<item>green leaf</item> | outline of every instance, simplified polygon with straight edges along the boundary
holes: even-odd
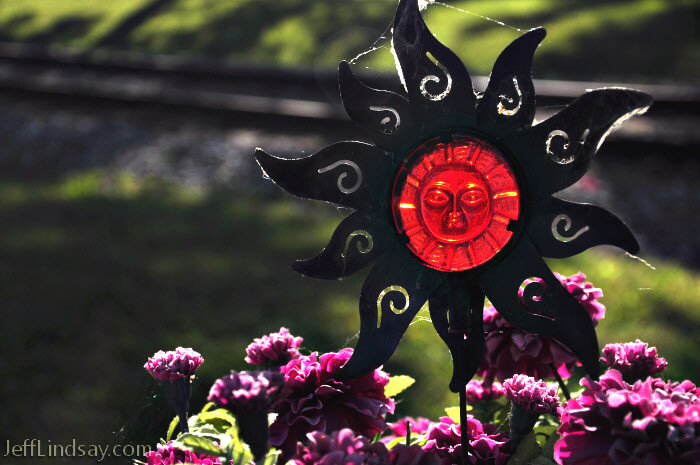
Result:
[[[545,457],[553,460],[554,456],[554,448],[555,444],[560,438],[558,434],[554,431],[549,437],[545,443],[542,448],[542,455]]]
[[[222,437],[227,436],[227,431],[222,431],[215,426],[211,424],[205,423],[198,423],[190,427],[190,432],[199,436],[209,437],[215,440],[219,441]]]
[[[225,431],[232,427],[236,427],[236,419],[231,413],[224,409],[218,409],[201,413],[197,416],[199,421],[199,422],[212,425],[221,430]]]
[[[201,408],[200,414],[208,411],[215,407],[215,405],[213,402],[209,402],[207,403],[206,403],[202,409]]]
[[[271,448],[263,458],[256,462],[256,465],[273,465],[277,463],[278,458],[281,453],[281,451]]]
[[[199,454],[205,454],[213,456],[222,456],[222,450],[212,441],[206,437],[191,433],[185,433],[178,438],[175,442],[176,447],[187,449]]]
[[[457,423],[460,423],[460,408],[457,406],[452,406],[454,407],[449,407],[445,408],[445,411],[449,418],[450,418]]]
[[[409,376],[405,375],[398,375],[396,376],[391,376],[388,383],[385,387],[385,395],[388,397],[393,397],[397,395],[402,392],[415,383],[415,379]]]
[[[168,441],[172,439],[176,429],[179,424],[179,417],[175,416],[172,421],[171,421],[167,432],[166,441]]]
[[[540,448],[536,440],[534,432],[530,431],[522,440],[518,445],[516,451],[509,459],[506,465],[520,465],[527,464],[540,455]]]
[[[237,429],[231,431],[230,440],[226,448],[226,454],[227,462],[231,465],[246,465],[253,461],[254,457],[250,450],[249,446],[239,438]]]

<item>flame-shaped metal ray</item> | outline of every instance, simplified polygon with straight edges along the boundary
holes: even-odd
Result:
[[[588,312],[567,290],[552,273],[528,238],[524,235],[510,253],[501,261],[479,275],[477,279],[489,300],[502,316],[513,326],[530,333],[546,335],[557,340],[574,352],[581,362],[589,375],[594,378],[599,377],[599,351],[596,333],[592,319]],[[521,285],[525,285],[523,298],[519,298],[518,291]]]
[[[449,49],[438,41],[428,29],[421,15],[417,0],[400,0],[394,20],[392,49],[397,61],[397,68],[408,95],[415,121],[419,121],[424,125],[439,124],[444,119],[459,119],[463,125],[475,126],[476,120],[476,98],[468,71],[460,59]],[[432,61],[428,54],[438,63]]]
[[[526,178],[526,189],[531,199],[539,199],[568,187],[582,177],[589,167],[593,157],[607,135],[631,117],[645,112],[653,102],[651,95],[639,91],[620,88],[605,88],[587,92],[558,113],[539,124],[505,137],[504,142],[511,152],[519,161]]]
[[[481,130],[495,132],[499,134],[511,133],[531,125],[535,114],[535,92],[531,75],[533,58],[535,51],[547,33],[544,28],[537,28],[529,31],[513,41],[499,56],[494,65],[488,85],[477,106],[477,113],[478,125]]]
[[[639,245],[633,234],[621,220],[607,210],[593,205],[572,203],[554,197],[550,197],[531,205],[532,216],[527,225],[527,233],[540,254],[545,257],[558,258],[566,258],[577,254],[591,247],[604,244],[617,246],[632,254],[636,254],[639,250]]]
[[[449,279],[429,301],[429,308],[432,322],[438,334],[449,348],[453,363],[453,374],[449,387],[454,392],[459,392],[475,374],[480,365],[485,353],[485,338],[483,320],[484,293],[476,286],[466,284],[463,280]]]
[[[357,142],[340,142],[331,145],[308,157],[297,159],[283,159],[268,154],[261,149],[257,149],[255,155],[257,161],[265,173],[282,188],[295,196],[326,201],[352,208],[364,210],[377,210],[383,207],[383,198],[376,193],[384,191],[391,177],[392,160],[382,149],[371,145]]]
[[[359,304],[361,323],[359,339],[352,357],[338,374],[343,379],[350,379],[364,375],[386,362],[395,350],[400,340],[416,314],[445,279],[440,274],[419,265],[402,246],[398,245],[382,257],[370,272],[363,286]]]
[[[300,273],[314,278],[325,279],[341,279],[369,265],[388,249],[392,243],[393,233],[384,222],[375,219],[363,212],[357,211],[349,215],[338,225],[325,249],[317,255],[311,258],[294,262],[293,268]]]
[[[408,99],[404,97],[389,91],[373,89],[363,84],[356,78],[347,62],[343,61],[339,66],[339,86],[342,100],[348,115],[357,124],[375,141],[377,145],[391,152],[400,153],[407,149],[407,144],[411,144],[413,126]]]

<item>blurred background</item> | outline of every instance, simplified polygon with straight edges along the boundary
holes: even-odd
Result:
[[[55,442],[156,444],[171,417],[156,385],[141,366],[155,350],[190,345],[206,357],[193,388],[192,411],[200,409],[212,382],[232,369],[245,369],[244,349],[253,338],[285,326],[304,339],[307,350],[332,351],[353,344],[359,325],[356,302],[366,270],[344,281],[324,282],[301,277],[288,266],[293,259],[311,256],[322,249],[344,213],[330,205],[291,198],[262,177],[252,157],[256,145],[280,156],[299,157],[337,140],[366,140],[345,116],[338,99],[336,71],[339,61],[348,60],[370,85],[398,88],[390,50],[390,24],[397,3],[393,0],[109,0],[4,0],[0,5],[0,267],[2,442],[38,438]],[[608,315],[598,326],[600,344],[641,339],[656,346],[669,363],[666,378],[700,380],[700,252],[698,230],[700,43],[697,30],[700,2],[691,0],[502,0],[446,1],[429,5],[424,16],[435,35],[461,57],[473,75],[487,76],[498,53],[523,31],[543,24],[549,33],[537,53],[533,67],[541,120],[589,88],[613,84],[645,89],[658,99],[652,110],[609,137],[588,175],[561,196],[596,203],[612,210],[629,224],[642,244],[641,261],[609,248],[596,248],[571,259],[548,261],[553,270],[569,275],[582,270],[603,293]],[[450,356],[428,321],[413,324],[385,370],[416,377],[417,383],[401,397],[398,413],[436,417],[458,400],[446,389],[451,370]],[[485,88],[485,78],[476,78],[477,91]]]

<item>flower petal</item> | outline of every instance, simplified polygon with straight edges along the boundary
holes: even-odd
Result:
[[[531,77],[532,60],[536,49],[547,34],[544,28],[537,28],[529,31],[513,41],[499,56],[494,65],[488,85],[477,107],[478,124],[480,129],[498,134],[516,131],[531,125],[535,114],[535,92]]]
[[[343,61],[339,66],[339,84],[342,100],[347,113],[354,122],[364,129],[377,145],[391,152],[402,152],[407,148],[406,144],[412,141],[411,133],[413,126],[409,103],[406,98],[392,92],[374,89],[364,85],[356,78],[347,62]]]
[[[449,280],[430,298],[429,305],[431,319],[436,330],[451,352],[453,364],[453,373],[449,388],[454,392],[459,392],[475,374],[481,364],[485,351],[485,337],[483,325],[483,315],[484,293],[476,286],[467,287],[462,280]],[[464,326],[464,332],[455,332],[455,326]],[[464,319],[461,325],[454,320]]]
[[[374,220],[370,215],[356,210],[339,224],[325,249],[317,255],[311,258],[294,262],[293,267],[296,271],[307,276],[322,279],[341,279],[352,274],[370,264],[379,256],[387,250],[393,236],[391,231],[383,221]]]
[[[382,365],[392,355],[405,331],[423,305],[439,286],[443,279],[440,274],[421,266],[410,256],[403,246],[397,245],[380,259],[366,278],[360,297],[360,308],[361,326],[359,339],[351,359],[338,373],[338,379],[352,379],[363,375]]]
[[[505,258],[479,275],[477,279],[489,300],[502,316],[512,325],[527,332],[549,336],[557,340],[574,352],[590,376],[597,379],[599,372],[599,353],[597,339],[592,319],[586,310],[566,289],[550,271],[529,239],[524,235]],[[519,298],[518,291],[523,282],[534,279],[525,285],[523,299]],[[534,295],[538,290],[540,295]]]
[[[476,113],[475,109],[476,99],[468,71],[457,55],[438,41],[428,29],[420,13],[417,0],[401,0],[397,8],[393,29],[392,50],[397,61],[397,70],[407,92],[415,120],[428,124],[435,123],[440,124],[440,119],[449,118],[459,118],[461,123],[466,126],[474,126],[476,121]],[[435,63],[428,57],[428,53],[439,63]]]
[[[605,88],[587,92],[558,113],[546,120],[522,131],[505,137],[503,141],[518,160],[525,176],[527,191],[531,199],[539,199],[568,187],[580,179],[587,170],[593,157],[607,135],[631,117],[645,112],[654,101],[650,95],[639,91],[621,88]]]
[[[527,234],[543,257],[566,258],[577,254],[591,247],[604,244],[614,245],[635,255],[639,250],[639,245],[632,233],[622,221],[607,210],[593,205],[572,203],[554,197],[550,197],[538,202],[532,202],[530,210],[534,213],[527,225]]]
[[[391,178],[392,160],[383,150],[371,145],[357,142],[339,142],[326,147],[314,154],[301,159],[285,159],[272,156],[260,149],[256,149],[256,159],[262,169],[271,179],[288,192],[299,197],[323,200],[357,209],[381,209],[382,200],[378,192],[383,192]]]

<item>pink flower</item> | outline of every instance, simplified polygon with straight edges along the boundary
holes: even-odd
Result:
[[[181,464],[204,465],[220,465],[222,461],[217,457],[212,457],[205,454],[196,454],[190,451],[181,450],[173,446],[171,441],[164,445],[158,444],[156,451],[151,451],[145,454],[147,461],[147,465],[166,465]]]
[[[517,374],[525,374],[540,379],[553,379],[556,371],[563,378],[570,378],[574,367],[580,363],[570,350],[552,338],[528,333],[515,329],[492,307],[485,307],[484,312],[484,327],[486,334],[486,353],[478,374],[484,377],[486,386],[495,378],[503,380]],[[605,307],[598,300],[602,295],[602,291],[588,282],[584,282],[585,275],[581,273],[568,277],[554,273],[559,280],[589,313],[595,324],[605,316]],[[519,293],[522,297],[522,288]]]
[[[547,385],[545,381],[535,379],[526,375],[514,375],[513,377],[506,380],[503,385],[507,398],[515,405],[519,406],[523,411],[538,414],[542,414],[547,413],[558,416],[561,405],[557,396],[556,387]]]
[[[408,446],[405,444],[397,444],[389,450],[389,463],[392,465],[440,465],[440,460],[436,455],[424,451],[420,446],[414,445]]]
[[[502,397],[505,393],[502,385],[496,381],[489,385],[485,384],[483,381],[475,380],[470,380],[466,387],[466,397],[467,403],[474,405],[481,401],[485,401]]]
[[[352,430],[345,428],[330,435],[318,431],[307,433],[308,445],[304,445],[301,441],[297,446],[296,458],[292,460],[287,464],[302,465],[314,465],[318,464],[329,465],[371,465],[389,464],[389,453],[384,443],[373,443],[364,436],[355,437]]]
[[[472,416],[468,414],[467,421],[467,433],[470,446],[469,460],[472,465],[502,465],[508,460],[507,450],[509,437],[503,433],[497,433],[495,425],[483,424]],[[461,464],[461,426],[448,417],[442,417],[439,422],[431,425],[426,434],[427,441],[422,449],[439,457],[442,465]]]
[[[352,349],[347,348],[335,353],[328,353],[320,356],[316,353],[291,360],[282,370],[285,377],[285,386],[280,400],[272,407],[272,411],[278,413],[276,420],[270,427],[270,443],[281,449],[287,454],[293,453],[298,439],[311,431],[330,433],[346,428],[350,428],[357,433],[369,437],[383,431],[386,426],[384,419],[386,413],[392,413],[394,409],[393,400],[385,396],[384,390],[389,378],[386,373],[378,369],[362,377],[342,382],[334,379],[336,373],[351,357]]]
[[[161,350],[155,353],[146,363],[143,367],[156,379],[162,381],[168,381],[173,382],[185,377],[189,379],[201,365],[204,360],[199,353],[189,348],[178,347],[175,351],[171,351],[165,352]]]
[[[437,458],[425,452],[418,446],[397,445],[389,451],[382,442],[372,443],[368,438],[361,436],[355,436],[352,430],[346,428],[328,435],[317,431],[307,434],[308,445],[298,444],[296,457],[287,464],[300,465],[434,465],[438,464]]]
[[[428,429],[431,423],[427,418],[419,417],[415,419],[411,417],[406,417],[389,425],[392,432],[398,437],[406,437],[407,433],[407,423],[410,423],[411,427],[411,434],[424,434]]]
[[[431,422],[427,418],[419,417],[415,419],[411,417],[406,417],[389,424],[389,427],[392,434],[382,437],[381,441],[388,444],[398,438],[406,438],[408,432],[407,423],[409,423],[411,427],[411,435],[421,435],[426,433],[431,424]]]
[[[262,373],[242,371],[242,372],[231,371],[229,375],[219,379],[212,385],[207,399],[218,407],[226,408],[235,413],[263,410],[267,410],[271,403],[270,382]]]
[[[247,354],[245,361],[251,364],[260,366],[275,367],[284,365],[290,360],[300,357],[301,355],[298,349],[303,341],[303,337],[296,337],[290,334],[287,328],[282,327],[278,332],[263,336],[255,339],[246,349]]]
[[[580,396],[569,401],[564,408],[559,432],[561,439],[555,444],[555,458],[560,465],[572,465],[671,464],[687,465],[700,463],[700,408],[699,391],[692,382],[673,383],[654,378],[638,381],[631,385],[624,381],[619,371],[612,369],[603,374],[598,382],[585,378],[580,383],[586,388]]]
[[[602,360],[611,368],[620,371],[626,381],[631,382],[662,372],[666,369],[667,363],[665,359],[657,356],[657,351],[656,347],[650,347],[637,338],[636,342],[625,343],[609,344],[604,347]]]

